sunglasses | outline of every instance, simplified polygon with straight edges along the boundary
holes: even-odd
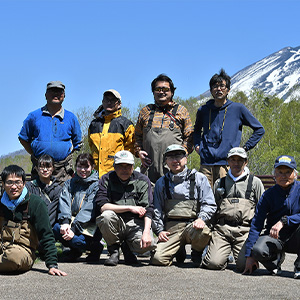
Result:
[[[158,87],[154,88],[155,93],[156,92],[161,92],[159,91],[165,92],[169,92],[170,90],[170,88],[166,87]]]

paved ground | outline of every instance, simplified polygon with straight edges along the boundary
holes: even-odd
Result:
[[[60,268],[69,274],[65,277],[54,277],[47,275],[47,270],[43,262],[36,263],[32,271],[19,275],[0,275],[0,299],[130,299],[150,299],[154,300],[163,299],[299,299],[300,287],[300,280],[293,279],[293,263],[295,255],[287,255],[283,267],[283,273],[280,277],[268,275],[265,269],[258,270],[254,276],[243,276],[233,271],[233,264],[226,271],[214,271],[192,268],[189,255],[184,265],[180,267],[175,265],[168,267],[160,267],[148,266],[148,258],[139,258],[141,265],[136,267],[126,266],[122,262],[116,267],[106,267],[102,264],[107,255],[103,254],[98,264],[86,264],[83,260],[76,263],[60,263]]]

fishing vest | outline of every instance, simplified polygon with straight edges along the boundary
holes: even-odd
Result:
[[[252,191],[253,179],[254,176],[251,173],[249,176],[246,193],[245,194],[245,198],[233,197],[227,197],[227,194],[225,186],[225,177],[221,178],[219,187],[224,189],[224,193],[221,198],[221,199],[218,203],[218,209],[216,214],[217,218],[217,223],[221,225],[227,225],[235,227],[240,226],[245,226],[250,227],[251,221],[255,213],[256,202],[250,199],[251,191]]]
[[[165,214],[168,219],[196,219],[199,211],[199,202],[195,198],[195,194],[194,190],[195,186],[195,173],[191,174],[191,170],[187,170],[187,175],[185,181],[190,180],[189,199],[173,199],[169,187],[170,185],[167,176],[164,177],[165,187],[167,198],[165,201]]]
[[[26,208],[23,212],[22,221],[20,222],[15,222],[10,220],[6,220],[2,214],[0,215],[1,233],[1,247],[6,246],[9,244],[16,244],[27,247],[31,249],[36,250],[39,244],[38,237],[35,228],[31,225],[30,220],[30,216],[28,213],[29,200]]]

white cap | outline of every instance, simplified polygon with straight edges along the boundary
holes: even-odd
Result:
[[[235,147],[231,149],[228,153],[227,158],[231,157],[232,156],[236,155],[245,159],[247,159],[247,154],[244,148],[239,147]]]
[[[114,164],[119,164],[124,163],[133,165],[134,163],[134,157],[132,153],[128,151],[124,150],[117,152],[114,157]]]

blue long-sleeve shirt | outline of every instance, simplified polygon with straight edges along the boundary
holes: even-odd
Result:
[[[253,133],[244,146],[248,150],[252,149],[257,144],[264,134],[265,130],[261,124],[243,104],[234,102],[227,100],[225,104],[221,107],[214,106],[214,100],[210,100],[198,109],[194,129],[194,147],[200,146],[201,165],[226,165],[226,160],[227,154],[231,148],[240,146],[243,126],[248,126],[253,129]]]
[[[252,221],[251,226],[246,244],[246,249],[245,256],[247,257],[251,255],[251,251],[261,232],[264,227],[265,220],[266,220],[265,233],[269,234],[271,227],[279,221],[281,217],[287,215],[287,225],[284,226],[279,233],[279,238],[282,230],[286,232],[295,230],[300,223],[300,182],[295,181],[292,186],[290,190],[284,190],[277,184],[265,192],[260,199],[256,207],[255,215]]]
[[[73,113],[62,108],[61,112],[52,118],[51,114],[47,111],[47,107],[45,106],[30,113],[24,121],[18,137],[30,143],[34,156],[37,158],[44,154],[52,156],[55,161],[59,161],[63,160],[71,153],[73,149],[79,149],[81,145],[82,134],[79,123],[76,117]]]

